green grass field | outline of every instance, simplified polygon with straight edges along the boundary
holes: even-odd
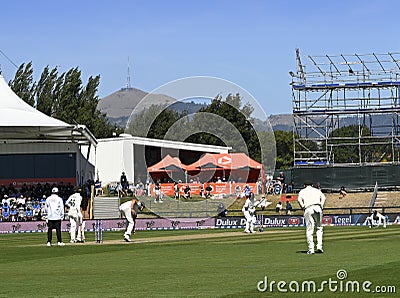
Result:
[[[400,291],[400,226],[390,226],[386,229],[369,229],[365,227],[326,227],[324,231],[324,254],[306,255],[305,228],[270,229],[251,235],[244,234],[241,230],[187,230],[165,231],[138,231],[133,238],[136,243],[127,244],[121,241],[122,232],[106,232],[104,244],[94,244],[94,233],[87,233],[87,243],[54,247],[45,247],[46,237],[45,233],[29,234],[12,234],[0,235],[1,266],[1,284],[0,297],[206,297],[279,297],[284,296],[307,297],[396,297]],[[309,294],[307,290],[299,293],[290,292],[288,284],[300,284],[304,281],[314,281],[318,288],[323,281],[333,280],[339,282],[337,275],[338,270],[346,270],[347,278],[341,281],[372,282],[371,293],[351,293],[338,290],[334,293],[326,284],[323,292]],[[278,292],[276,283],[272,293],[269,288],[264,292],[257,291],[257,285],[266,275],[269,281],[285,281],[289,293]],[[374,294],[377,285],[393,292],[393,285],[398,293]],[[63,233],[64,241],[68,240],[68,233]]]

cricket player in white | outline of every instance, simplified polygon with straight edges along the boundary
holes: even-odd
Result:
[[[266,200],[261,201],[257,201],[255,198],[254,193],[250,192],[249,194],[248,192],[247,198],[243,207],[242,206],[242,211],[246,219],[246,224],[244,232],[247,233],[254,233],[254,225],[256,222],[256,214],[255,216],[256,208],[259,204],[261,208],[262,207],[265,206]]]
[[[136,217],[138,212],[143,210],[145,207],[144,203],[143,203],[136,199],[135,199],[128,201],[120,205],[119,209],[124,215],[128,223],[126,230],[124,234],[124,240],[127,242],[131,242],[130,236],[134,230],[135,226]]]
[[[70,222],[70,233],[71,243],[77,243],[75,242],[83,243],[85,238],[84,234],[85,224],[81,211],[80,206],[81,208],[82,197],[80,194],[79,188],[75,193],[70,196],[66,202],[66,204],[69,208],[68,214]],[[78,230],[77,234],[76,232],[77,228]]]
[[[298,202],[300,206],[304,211],[304,216],[306,224],[306,235],[308,247],[308,251],[307,254],[314,254],[314,243],[313,239],[314,227],[316,227],[317,247],[317,253],[323,253],[323,241],[322,210],[325,203],[326,199],[325,195],[318,189],[313,187],[311,181],[305,181],[304,184],[305,188],[300,191],[298,195]]]
[[[383,224],[383,228],[386,228],[386,223],[387,225],[386,218],[385,216],[384,216],[376,210],[374,210],[372,214],[368,217],[367,216],[365,224],[369,226],[369,228],[376,227],[376,228]]]

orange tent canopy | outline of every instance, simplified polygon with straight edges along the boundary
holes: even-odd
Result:
[[[192,171],[200,171],[209,169],[212,170],[230,170],[251,169],[261,171],[263,167],[262,164],[252,159],[245,154],[241,153],[213,154],[207,153],[197,161],[187,166],[186,170],[189,172]]]
[[[184,171],[186,170],[187,166],[182,163],[178,157],[171,157],[168,153],[161,161],[154,165],[148,168],[148,172],[150,173],[159,172],[165,172]]]
[[[209,181],[222,179],[222,181],[232,180],[234,181],[251,182],[255,182],[258,180],[259,176],[264,177],[263,165],[250,158],[246,154],[242,153],[213,154],[207,153],[197,161],[187,166],[187,172],[190,177],[196,177],[203,181]]]
[[[181,180],[186,181],[186,165],[183,164],[178,157],[171,157],[170,155],[166,155],[161,161],[156,164],[152,166],[148,167],[148,171],[154,182],[158,180],[164,183]]]

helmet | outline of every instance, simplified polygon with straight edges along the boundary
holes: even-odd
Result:
[[[58,189],[59,188],[56,187],[52,188],[52,193],[58,193]]]

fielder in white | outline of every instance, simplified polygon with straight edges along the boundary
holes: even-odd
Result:
[[[384,216],[376,210],[374,210],[372,214],[368,217],[367,216],[365,224],[369,226],[369,228],[375,227],[377,228],[382,224],[383,224],[383,228],[386,228],[387,220],[386,222],[386,217]]]
[[[304,216],[306,224],[306,235],[308,247],[308,251],[307,254],[314,254],[314,243],[313,239],[314,227],[316,227],[317,247],[317,253],[323,253],[323,239],[322,212],[326,199],[325,195],[318,189],[313,187],[311,181],[305,181],[304,184],[305,188],[300,191],[298,195],[298,202],[300,206],[304,211]]]
[[[134,200],[128,201],[120,205],[119,209],[124,215],[128,223],[126,230],[124,234],[124,240],[127,242],[131,242],[130,235],[131,237],[132,232],[132,230],[134,234],[135,222],[137,217],[137,213],[145,208],[145,204],[136,199],[132,199]]]
[[[243,207],[242,206],[242,211],[246,219],[246,224],[244,232],[247,233],[254,233],[254,226],[256,222],[256,208],[257,206],[264,207],[268,204],[267,203],[265,199],[261,201],[256,200],[254,194],[255,193],[250,192],[247,194],[247,198]]]
[[[85,222],[83,221],[83,217],[81,211],[81,207],[82,197],[80,194],[79,188],[75,193],[70,196],[66,202],[66,204],[69,208],[68,214],[70,222],[70,233],[71,243],[77,243],[75,242],[83,243],[85,239],[84,231],[85,229]]]

